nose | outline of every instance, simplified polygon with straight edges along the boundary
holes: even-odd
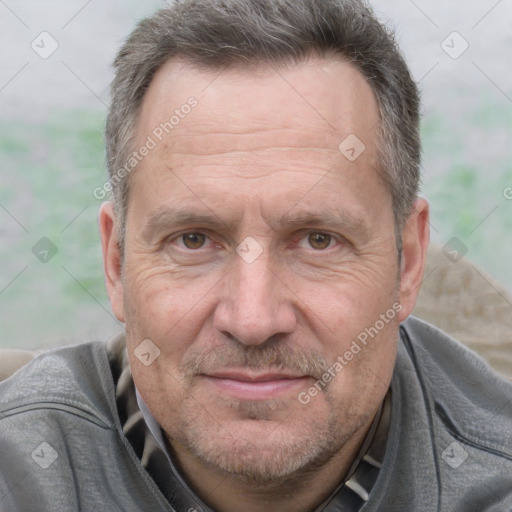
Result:
[[[216,309],[214,317],[214,326],[217,331],[247,346],[253,346],[263,344],[273,336],[289,334],[294,331],[297,321],[296,316],[291,298],[292,294],[275,270],[271,270],[268,264],[268,259],[262,255],[258,260],[252,263],[248,263],[241,258],[237,258],[235,266],[225,278],[223,297]]]

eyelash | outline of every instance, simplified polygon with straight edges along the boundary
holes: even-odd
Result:
[[[190,249],[184,246],[184,237],[188,235],[201,235],[205,237],[205,245],[208,241],[212,242],[212,239],[205,233],[198,231],[189,231],[191,232],[186,232],[181,234],[177,237],[174,239],[178,242],[182,242],[181,243],[180,245],[183,250],[188,250],[192,252],[198,251],[204,247],[202,246],[197,249]]]
[[[306,244],[309,244],[309,246],[308,248],[317,252],[326,252],[334,248],[335,246],[340,245],[341,241],[340,242],[340,237],[335,235],[328,232],[320,231],[311,231],[304,234],[299,240],[298,244],[296,245],[300,245],[304,240]],[[328,247],[324,249],[313,249],[309,243],[309,239],[312,235],[322,235],[330,238]],[[336,244],[335,245],[331,247],[332,244]]]
[[[307,239],[309,236],[317,234],[327,236],[331,238],[329,245],[326,249],[319,249],[315,250],[311,245],[308,249],[318,253],[330,251],[338,246],[347,244],[347,242],[342,236],[325,231],[312,230],[302,233],[298,236],[294,237],[294,241],[291,245],[299,246],[304,240],[307,245]],[[205,245],[209,242],[214,244],[218,248],[222,248],[222,244],[215,243],[211,236],[205,231],[189,231],[184,231],[167,238],[164,242],[165,244],[174,243],[178,245],[181,250],[192,253],[201,251],[206,248],[203,246],[197,249],[190,249],[184,246],[183,239],[184,236],[193,234],[204,235],[206,239]],[[334,243],[333,247],[330,246]]]

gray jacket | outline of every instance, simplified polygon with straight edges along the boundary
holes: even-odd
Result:
[[[379,476],[367,502],[361,510],[365,512],[512,512],[512,384],[500,378],[477,356],[435,328],[411,317],[401,327],[399,350],[391,386],[392,394],[391,423],[385,457]],[[153,479],[145,470],[124,434],[117,409],[112,371],[104,343],[94,342],[46,352],[0,385],[0,512],[52,512],[85,511],[189,512],[172,507]],[[334,503],[324,510],[341,511]]]

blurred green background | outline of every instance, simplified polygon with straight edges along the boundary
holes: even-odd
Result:
[[[0,73],[0,152],[2,164],[0,174],[0,347],[36,348],[109,337],[122,327],[111,313],[103,282],[97,215],[100,203],[93,195],[93,190],[105,182],[103,131],[113,55],[138,19],[154,11],[163,2],[112,1],[106,3],[57,0],[41,6],[36,1],[0,4],[0,35],[6,64]],[[467,256],[512,290],[511,240],[512,224],[512,203],[503,193],[512,183],[512,81],[507,63],[512,45],[510,30],[511,2],[468,2],[462,12],[460,3],[399,0],[391,6],[382,1],[372,2],[379,15],[396,27],[398,38],[424,97],[422,131],[424,146],[423,194],[430,200],[432,211],[432,240],[443,245],[456,235],[467,248]],[[47,60],[35,55],[29,44],[45,29],[59,42],[59,49]],[[469,42],[469,49],[456,60],[445,54],[440,43],[455,29]],[[45,262],[32,251],[38,242],[55,255]]]

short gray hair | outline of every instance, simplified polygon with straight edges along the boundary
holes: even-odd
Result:
[[[378,127],[379,175],[391,194],[398,250],[401,254],[401,231],[417,196],[420,178],[419,97],[417,87],[397,46],[392,31],[378,21],[372,10],[364,0],[178,0],[139,23],[117,55],[114,64],[116,73],[111,88],[111,103],[106,126],[107,163],[118,225],[118,237],[122,251],[125,237],[125,223],[129,192],[129,173],[118,174],[134,149],[136,123],[144,96],[155,74],[173,56],[207,69],[221,69],[232,66],[263,62],[274,64],[303,61],[310,56],[342,56],[349,59],[368,81],[374,91],[380,111],[380,122]]]

